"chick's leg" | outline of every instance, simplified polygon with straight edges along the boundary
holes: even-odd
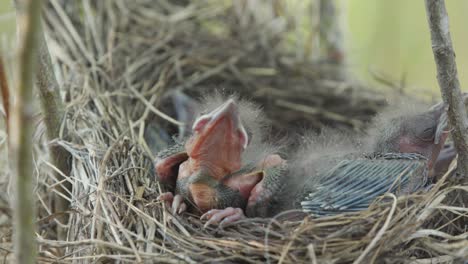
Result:
[[[218,224],[221,226],[238,221],[239,220],[245,218],[244,212],[241,208],[237,208],[229,207],[228,208],[222,209],[213,209],[209,211],[202,215],[200,219],[203,220],[208,220],[205,224],[204,226],[205,228],[210,225],[214,224]]]
[[[162,193],[158,198],[158,200],[163,201],[165,202],[167,207],[172,209],[172,213],[175,214],[180,214],[186,211],[187,207],[186,203],[184,201],[182,196],[180,195],[175,195],[171,192],[165,192],[167,193]]]

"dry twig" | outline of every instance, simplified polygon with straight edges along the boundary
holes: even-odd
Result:
[[[41,30],[38,36],[38,47],[36,83],[39,93],[39,97],[47,133],[48,140],[51,141],[59,139],[63,137],[63,123],[65,115],[65,109],[60,94],[59,86],[54,71],[45,37]],[[69,208],[69,201],[62,197],[71,191],[71,184],[66,178],[70,172],[70,168],[68,164],[71,155],[61,147],[56,144],[49,144],[50,157],[52,164],[62,173],[55,173],[55,177],[60,184],[57,184],[55,188],[56,190],[54,201],[54,213],[66,212]],[[57,237],[63,240],[66,236],[66,231],[62,225],[67,224],[68,214],[62,214],[56,219],[60,222],[57,226]],[[16,3],[21,0],[15,0]]]
[[[11,164],[13,173],[13,177],[16,181],[15,200],[15,213],[16,229],[15,227],[16,244],[15,249],[16,259],[18,263],[35,263],[36,250],[35,239],[35,211],[33,187],[32,138],[33,126],[32,121],[33,80],[36,64],[34,60],[37,50],[37,38],[40,33],[40,17],[42,4],[42,0],[25,0],[17,2],[17,12],[19,32],[18,66],[16,70],[18,78],[18,82],[15,92],[15,103],[12,109],[10,132],[10,147],[12,160]]]
[[[453,139],[459,158],[459,173],[462,175],[464,184],[468,183],[468,120],[458,78],[455,56],[449,29],[449,18],[445,6],[445,0],[425,0],[426,10],[431,36],[432,48],[437,68],[437,77],[443,100],[447,108],[448,120],[452,128],[452,133]]]
[[[0,88],[2,99],[3,106],[5,113],[5,122],[7,127],[7,131],[8,131],[10,103],[9,92],[9,88],[6,75],[6,68],[5,68],[2,56],[0,56]]]

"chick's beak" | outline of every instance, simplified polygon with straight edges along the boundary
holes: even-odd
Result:
[[[237,106],[234,100],[230,99],[211,112],[198,118],[193,125],[192,129],[194,133],[187,143],[186,147],[188,155],[193,159],[215,168],[219,167],[229,170],[234,170],[239,168],[242,151],[247,147],[248,141],[248,136],[241,120]]]
[[[434,113],[434,115],[437,120],[437,126],[435,132],[434,143],[432,149],[432,153],[428,165],[429,169],[432,169],[438,158],[441,150],[447,138],[449,133],[448,128],[448,119],[447,115],[446,108],[443,103],[439,103],[431,108]]]

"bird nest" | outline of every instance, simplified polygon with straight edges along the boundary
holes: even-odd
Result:
[[[60,183],[54,177],[54,167],[47,162],[47,151],[40,146],[36,150],[39,249],[41,261],[70,262],[128,262],[141,261],[167,263],[231,262],[316,263],[401,263],[439,263],[467,257],[466,208],[459,199],[468,189],[461,186],[443,188],[444,178],[428,192],[401,197],[389,195],[362,212],[315,219],[285,220],[280,216],[270,219],[246,219],[229,226],[205,228],[197,216],[186,214],[174,216],[156,199],[162,189],[154,179],[153,159],[155,150],[162,150],[168,143],[167,136],[175,132],[177,121],[172,118],[174,110],[167,96],[176,91],[194,97],[216,89],[225,89],[227,93],[233,91],[262,105],[277,131],[292,130],[296,125],[320,128],[325,125],[360,131],[384,103],[382,96],[349,79],[343,66],[323,61],[312,63],[296,51],[307,46],[292,46],[291,39],[301,27],[294,24],[294,15],[283,7],[262,1],[179,0],[83,1],[52,0],[47,6],[45,16],[49,47],[67,107],[67,115],[64,121],[64,139],[51,142],[64,148],[71,154],[69,179],[73,189],[68,195],[71,203],[66,240],[57,240],[55,215],[51,215],[53,187]],[[1,242],[6,253],[10,252],[11,227],[6,227]],[[153,126],[152,141],[148,141],[148,129]]]

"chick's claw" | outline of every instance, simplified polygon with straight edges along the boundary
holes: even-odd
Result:
[[[235,208],[230,207],[223,209],[213,209],[207,212],[200,217],[201,220],[209,220],[205,223],[204,228],[205,228],[213,224],[218,224],[221,226],[238,221],[239,220],[245,218],[245,216],[243,210],[239,208]]]
[[[181,195],[175,195],[174,197],[174,194],[170,192],[165,192],[167,193],[163,193],[157,198],[159,199],[157,200],[164,201],[166,205],[168,208],[172,208],[172,213],[175,214],[180,214],[187,210],[187,205],[184,203],[183,198]]]
[[[183,197],[180,195],[176,195],[173,200],[172,207],[172,213],[175,214],[179,214],[183,213],[186,209],[187,207],[183,200]]]

